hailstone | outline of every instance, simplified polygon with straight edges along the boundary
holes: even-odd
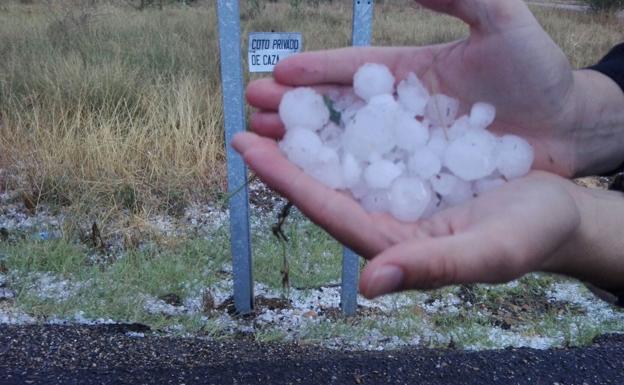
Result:
[[[503,185],[509,180],[523,176],[530,170],[534,157],[534,151],[530,144],[519,136],[507,135],[498,138],[487,129],[495,120],[496,110],[493,105],[482,102],[473,103],[469,114],[458,117],[460,101],[444,94],[431,95],[414,73],[410,73],[394,88],[395,78],[386,66],[370,63],[361,67],[354,76],[353,92],[332,92],[328,96],[332,102],[326,105],[322,96],[309,88],[297,88],[285,94],[279,107],[279,115],[287,130],[278,146],[290,161],[321,183],[331,188],[347,191],[366,211],[388,213],[401,221],[412,222],[422,218],[427,218],[448,207],[462,204]]]

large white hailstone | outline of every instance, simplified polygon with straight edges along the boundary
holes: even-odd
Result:
[[[430,179],[434,191],[439,194],[443,196],[449,195],[454,189],[459,180],[456,176],[445,172],[441,172]]]
[[[344,132],[342,128],[333,122],[330,121],[323,127],[319,133],[320,138],[324,145],[332,148],[337,149],[341,146],[342,142],[342,136]]]
[[[353,88],[355,93],[361,98],[367,101],[373,97],[379,95],[387,94],[392,95],[394,92],[394,85],[395,79],[391,72],[385,65],[373,63],[367,63],[360,67],[356,72],[353,79]]]
[[[470,116],[470,126],[477,128],[487,128],[495,120],[496,110],[494,106],[490,104],[482,102],[478,102],[473,105],[471,109]]]
[[[373,107],[367,106],[358,111],[354,120],[347,124],[343,138],[343,149],[355,156],[358,160],[363,161],[368,160],[372,153],[376,153],[381,155],[391,150],[394,146],[395,141],[393,135],[389,122],[386,121],[386,117],[383,112]]]
[[[345,187],[352,188],[356,186],[360,180],[362,172],[362,169],[353,155],[346,153],[342,155],[341,169]]]
[[[408,163],[408,169],[411,173],[416,175],[425,180],[429,179],[440,172],[441,168],[441,162],[439,157],[427,146],[421,146],[415,150]]]
[[[320,138],[315,132],[302,128],[293,128],[287,131],[279,145],[280,148],[291,162],[304,169],[315,161],[318,153],[323,146]]]
[[[430,120],[433,126],[447,128],[453,123],[457,115],[459,108],[459,101],[444,94],[436,94],[429,99],[425,109],[425,117]]]
[[[498,170],[505,178],[510,179],[516,178],[524,175],[528,173],[534,160],[534,152],[532,147],[526,140],[514,135],[505,135],[499,139],[497,153],[496,166]]]
[[[435,128],[430,133],[430,138],[427,146],[438,158],[443,159],[446,152],[448,145],[448,141],[444,129],[440,128]]]
[[[429,188],[421,179],[413,177],[400,177],[393,182],[390,191],[390,213],[397,219],[402,221],[411,222],[418,220],[429,205],[432,194]]]
[[[407,77],[398,84],[397,89],[398,99],[403,108],[413,116],[423,116],[424,114],[426,105],[430,96],[428,91],[417,77],[415,73],[410,72]]]
[[[390,198],[389,193],[387,189],[379,189],[375,190],[369,190],[367,194],[361,199],[361,204],[364,209],[368,212],[372,213],[377,212],[388,212],[390,209]]]
[[[325,185],[333,189],[340,189],[345,187],[345,184],[338,154],[334,149],[324,146],[318,152],[316,158],[311,164],[303,169],[306,173]]]
[[[330,113],[324,101],[323,97],[311,88],[304,87],[300,87],[287,92],[284,95],[279,106],[279,115],[287,130],[297,127],[312,130],[319,130],[329,121]]]
[[[447,131],[447,136],[450,141],[454,140],[464,135],[471,127],[468,115],[464,115],[456,120]]]
[[[385,189],[389,188],[394,180],[401,175],[402,171],[400,166],[388,160],[383,159],[372,163],[364,170],[364,179],[369,188],[374,189]]]
[[[505,184],[507,182],[501,177],[490,176],[485,178],[474,181],[473,184],[474,191],[479,195],[498,188]]]
[[[406,113],[400,112],[396,118],[394,125],[394,138],[398,147],[405,150],[412,152],[419,147],[426,144],[429,138],[429,130],[420,122]]]
[[[496,168],[496,153],[497,141],[494,135],[485,130],[479,129],[471,129],[464,135],[450,143],[444,156],[443,164],[453,173],[466,181],[473,181],[487,176],[493,172]]]
[[[401,111],[401,108],[392,95],[385,94],[372,97],[369,101],[366,107],[370,109],[375,110],[385,121],[387,126],[392,126],[396,120],[398,115]]]

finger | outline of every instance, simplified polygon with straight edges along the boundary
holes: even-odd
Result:
[[[246,100],[253,106],[265,110],[272,110],[277,111],[283,94],[294,88],[293,87],[278,83],[273,79],[266,78],[257,80],[250,83],[246,90]],[[313,87],[320,94],[334,97],[338,97],[346,92],[350,91],[351,87],[323,84],[318,84]]]
[[[388,240],[377,231],[373,220],[354,200],[323,185],[307,175],[285,158],[280,152],[275,141],[250,133],[242,133],[235,136],[233,146],[244,158],[246,162],[264,182],[279,192],[292,202],[307,216],[314,222],[324,228],[338,240],[344,244],[350,246],[357,252],[366,257],[377,253],[389,246]]]
[[[259,135],[275,139],[280,139],[284,135],[285,129],[278,114],[274,112],[257,111],[252,114],[250,118],[250,128]]]
[[[246,99],[250,105],[260,109],[277,111],[280,102],[284,93],[292,89],[292,87],[277,83],[274,79],[267,78],[261,79],[250,82],[246,89]]]
[[[377,63],[386,65],[398,78],[402,78],[406,73],[403,65],[411,67],[417,73],[419,66],[427,66],[431,61],[432,51],[431,47],[416,48],[412,47],[350,47],[331,50],[307,52],[292,56],[278,63],[274,70],[274,76],[277,82],[293,86],[300,86],[320,84],[339,84],[348,85],[352,84],[353,75],[361,65],[368,63]]]
[[[520,268],[516,264],[517,259],[507,255],[501,243],[475,234],[466,233],[441,237],[408,241],[387,249],[369,263],[361,275],[360,290],[368,298],[406,289],[430,289],[452,284],[480,282],[499,282],[512,279],[519,275]]]
[[[511,22],[523,20],[525,16],[530,15],[530,11],[524,2],[520,1],[500,0],[415,0],[420,4],[428,8],[438,12],[445,13],[460,19],[469,25],[474,32],[489,32],[500,28],[507,25]]]

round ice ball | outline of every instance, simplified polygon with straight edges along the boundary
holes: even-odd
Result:
[[[366,211],[371,213],[378,212],[388,212],[390,208],[390,200],[389,193],[387,189],[378,189],[374,190],[369,190],[367,194],[362,198],[360,202],[362,206]]]
[[[390,213],[397,219],[402,221],[411,222],[418,220],[430,203],[432,194],[431,191],[425,182],[419,178],[402,176],[394,181],[390,190]]]
[[[534,160],[534,152],[532,147],[526,140],[514,135],[505,135],[499,139],[497,153],[496,166],[501,174],[508,179],[516,178],[524,175],[528,173]]]
[[[425,117],[430,120],[432,125],[438,127],[449,127],[454,121],[457,115],[459,108],[459,101],[444,94],[435,94],[428,101],[425,110]]]
[[[496,110],[494,106],[490,104],[482,102],[478,102],[473,105],[471,109],[470,116],[469,120],[472,127],[479,128],[487,128],[491,124],[492,124],[495,118]]]
[[[393,181],[402,174],[401,167],[394,163],[384,159],[382,159],[370,164],[364,171],[364,179],[369,188],[374,189],[384,189],[389,188]]]
[[[469,130],[471,126],[469,118],[466,114],[456,120],[447,131],[447,135],[449,140],[454,140],[464,135]]]
[[[390,95],[394,93],[394,77],[390,71],[385,65],[373,63],[367,63],[360,67],[355,73],[353,81],[353,87],[356,94],[361,98],[367,101],[373,97],[379,95],[388,94]]]
[[[319,130],[329,121],[330,113],[324,101],[323,97],[311,88],[304,87],[300,87],[287,92],[283,96],[279,106],[279,115],[287,130],[297,127],[312,130]]]
[[[401,111],[396,117],[394,124],[394,138],[398,148],[412,152],[417,148],[426,144],[429,138],[429,130],[420,122],[406,113]]]
[[[295,127],[287,131],[279,145],[280,148],[290,161],[300,167],[305,168],[314,162],[320,149],[323,147],[321,140],[316,133],[307,129]]]
[[[391,128],[391,122],[387,122],[385,114],[375,107],[366,106],[358,111],[354,119],[346,126],[343,138],[343,149],[350,153],[359,160],[363,161],[368,160],[371,155],[375,153],[381,155],[391,150],[394,146],[395,142]]]
[[[345,183],[338,154],[336,150],[326,146],[323,146],[317,153],[313,162],[303,169],[306,173],[325,185],[333,189],[341,189],[345,187]]]
[[[351,188],[357,185],[361,178],[362,169],[353,155],[346,153],[342,156],[341,168],[342,174],[345,186],[348,188]]]
[[[455,185],[460,180],[456,176],[445,172],[443,172],[436,175],[431,178],[431,183],[434,191],[439,194],[443,196],[447,195],[451,193],[455,187]]]
[[[408,163],[408,170],[414,174],[425,180],[428,180],[436,174],[440,172],[441,168],[441,162],[439,157],[427,146],[421,146],[415,150]]]
[[[435,128],[430,133],[430,138],[427,146],[438,158],[443,159],[446,152],[448,145],[448,141],[444,129],[440,128]]]
[[[423,116],[424,114],[427,103],[430,96],[428,91],[417,77],[415,73],[410,72],[407,77],[398,84],[397,88],[398,100],[405,110],[409,112],[413,116]]]
[[[445,152],[443,164],[454,174],[466,181],[472,181],[490,175],[496,168],[496,150],[497,140],[492,134],[485,130],[479,129],[472,129],[459,138],[451,142]]]

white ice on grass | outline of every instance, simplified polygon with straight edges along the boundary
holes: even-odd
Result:
[[[507,180],[525,175],[532,165],[534,155],[531,145],[520,137],[508,135],[498,138],[486,129],[495,121],[496,110],[490,103],[478,102],[471,106],[469,114],[458,116],[461,104],[458,100],[443,94],[430,94],[415,74],[410,72],[394,89],[395,78],[386,66],[370,63],[362,66],[354,76],[353,92],[329,93],[329,108],[321,95],[309,88],[298,88],[285,94],[280,105],[279,112],[287,131],[279,146],[288,159],[314,178],[330,188],[346,190],[369,212],[386,212],[403,221],[413,221],[430,216],[447,207],[461,204],[504,184]],[[341,116],[338,122],[329,120],[330,107]]]
[[[388,68],[384,65],[373,63],[368,63],[360,67],[355,73],[353,83],[354,92],[361,98],[367,101],[373,97],[378,95],[382,95],[386,94],[391,95],[394,91],[394,77]]]
[[[324,126],[329,120],[330,115],[324,101],[323,97],[311,88],[302,87],[290,91],[283,95],[279,108],[279,115],[286,128],[297,127],[312,130],[317,130]]]

